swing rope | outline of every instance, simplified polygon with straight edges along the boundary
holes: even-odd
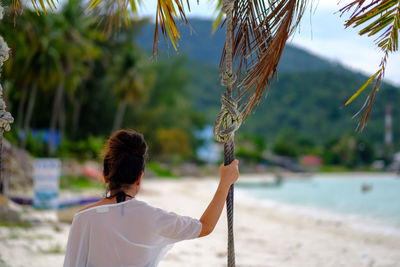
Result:
[[[236,76],[233,72],[232,40],[233,36],[232,21],[234,0],[223,0],[222,5],[222,10],[226,15],[226,19],[225,23],[226,27],[226,40],[225,45],[226,53],[225,68],[221,74],[222,78],[221,83],[222,86],[226,87],[226,92],[223,93],[221,97],[221,109],[216,119],[214,126],[213,133],[216,140],[224,144],[224,165],[229,165],[234,159],[234,152],[235,148],[234,143],[234,134],[236,130],[238,130],[242,122],[242,117],[237,108],[237,101],[232,98],[232,88],[236,80]],[[234,235],[233,230],[233,214],[234,192],[234,186],[232,185],[229,190],[226,201],[228,230],[228,259],[227,267],[235,267]]]

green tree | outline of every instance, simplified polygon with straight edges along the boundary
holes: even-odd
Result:
[[[237,157],[248,160],[248,161],[257,163],[263,160],[263,153],[266,149],[267,147],[266,138],[263,136],[258,134],[244,133],[239,133],[237,137],[237,141],[238,145],[236,153]]]
[[[30,132],[31,121],[33,114],[36,100],[39,89],[47,92],[60,82],[62,75],[61,63],[57,49],[57,38],[53,37],[57,34],[52,26],[53,17],[49,16],[43,17],[39,17],[33,12],[27,11],[24,15],[17,17],[16,28],[12,31],[4,29],[12,29],[13,25],[12,21],[8,20],[1,26],[5,33],[6,38],[9,40],[12,52],[12,56],[6,65],[6,78],[15,81],[12,86],[21,88],[21,95],[18,110],[17,125],[21,126],[25,137],[22,142],[22,146],[25,147],[26,138]]]
[[[155,73],[153,86],[150,87],[147,98],[142,104],[132,107],[133,111],[129,113],[126,119],[127,124],[138,125],[138,129],[150,140],[153,140],[151,148],[151,154],[156,156],[162,152],[162,146],[157,137],[157,132],[161,129],[178,129],[186,133],[189,137],[190,151],[189,156],[194,157],[195,144],[197,144],[194,132],[204,125],[204,120],[202,115],[192,109],[191,101],[187,86],[191,75],[186,69],[184,58],[179,58],[175,60],[161,60],[153,65],[152,73]]]
[[[329,141],[324,145],[324,149],[323,158],[324,164],[338,165],[342,165],[347,167],[352,168],[364,165],[368,165],[372,163],[375,158],[375,152],[373,146],[367,141],[359,137],[352,135],[346,135],[340,138],[336,138]]]
[[[122,33],[116,34],[113,39],[113,46],[110,51],[113,55],[110,61],[110,74],[109,85],[113,93],[118,98],[118,107],[115,116],[112,131],[113,132],[121,128],[126,110],[129,105],[137,104],[141,101],[146,98],[149,88],[153,85],[155,77],[149,63],[136,45],[132,43],[132,38],[135,36],[141,25],[144,21],[131,26]]]

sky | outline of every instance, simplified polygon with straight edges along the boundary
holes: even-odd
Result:
[[[309,8],[303,18],[298,31],[291,37],[289,42],[297,46],[330,60],[339,62],[352,70],[359,71],[367,75],[371,75],[378,70],[381,58],[383,54],[374,44],[374,38],[369,38],[358,35],[358,30],[351,28],[345,29],[344,24],[346,16],[341,17],[337,11],[350,0],[314,0],[313,12]],[[209,0],[200,0],[198,5],[196,0],[189,0],[191,7],[191,12],[186,14],[190,17],[212,18],[215,5],[217,1]],[[394,84],[400,85],[400,53],[399,50],[396,54],[392,54],[388,61],[386,71],[385,80]],[[140,15],[145,16],[154,16],[156,8],[156,1],[142,1],[143,5],[140,11]]]

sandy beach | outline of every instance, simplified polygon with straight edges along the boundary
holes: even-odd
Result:
[[[400,266],[400,228],[393,231],[371,231],[367,221],[359,221],[357,225],[340,216],[332,217],[317,216],[301,210],[272,204],[267,205],[259,203],[238,192],[235,202],[235,219],[234,224],[235,234],[236,262],[237,266],[291,267],[343,266],[356,267],[393,267]],[[58,223],[55,211],[36,211],[28,208],[23,211],[25,217],[33,218],[36,223],[33,227],[25,229],[0,227],[0,266],[62,266],[69,228],[69,223]],[[199,179],[185,178],[176,180],[147,179],[143,185],[143,190],[137,198],[156,206],[185,215],[199,218],[212,196],[217,186],[217,180],[212,178]],[[194,240],[178,243],[172,248],[158,266],[165,267],[196,266],[226,266],[226,218],[225,210],[215,230],[210,236]]]

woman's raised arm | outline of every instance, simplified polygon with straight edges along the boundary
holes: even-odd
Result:
[[[238,177],[239,177],[238,160],[234,160],[230,165],[225,166],[221,165],[219,169],[220,175],[220,181],[216,192],[213,198],[205,211],[199,221],[202,223],[202,229],[199,235],[199,237],[205,236],[211,233],[215,227],[220,217],[230,186],[237,181]]]

